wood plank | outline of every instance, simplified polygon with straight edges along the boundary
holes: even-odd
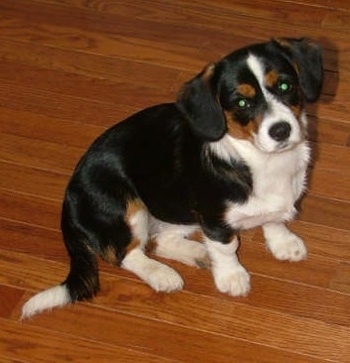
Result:
[[[340,261],[349,261],[350,255],[349,243],[350,239],[350,233],[349,226],[344,230],[332,228],[325,225],[315,224],[298,220],[289,223],[290,228],[304,239],[310,249],[310,253],[318,255],[324,258],[331,258]]]
[[[256,362],[256,356],[261,357],[260,363],[276,363],[282,360],[287,363],[291,363],[297,361],[301,362],[305,359],[311,363],[321,362],[322,361],[314,358],[279,350],[264,346],[255,346],[245,341],[226,339],[223,337],[209,336],[204,333],[195,331],[188,336],[186,330],[180,328],[178,333],[176,333],[178,328],[169,325],[162,336],[157,329],[151,329],[155,326],[150,326],[147,332],[147,324],[137,324],[135,318],[123,318],[117,317],[115,333],[122,332],[123,339],[121,339],[119,344],[130,349],[142,349],[149,353],[156,351],[158,356],[165,360],[164,356],[169,357],[177,361],[186,362],[192,362],[199,359],[209,363],[212,362],[224,361],[227,357],[236,361],[244,361],[248,363]],[[97,331],[100,340],[104,340],[113,341],[113,337],[107,338],[103,332]],[[256,353],[255,358],[248,354],[252,349]],[[135,325],[141,333],[139,336],[135,334]],[[104,315],[104,312],[100,312],[100,318],[110,317]],[[91,336],[96,336],[96,332],[92,332]],[[190,341],[197,342],[191,345]],[[184,339],[187,335],[188,340]],[[31,325],[30,330],[33,329]]]
[[[107,126],[114,124],[116,120],[120,120],[125,118],[138,109],[132,108],[126,105],[117,105],[109,103],[97,102],[89,100],[85,100],[80,98],[73,98],[65,95],[37,90],[35,92],[30,88],[8,85],[4,85],[0,84],[0,97],[7,108],[22,111],[27,111],[44,115],[54,118],[58,116],[62,118],[84,123],[90,123],[94,125]]]
[[[0,180],[0,188],[9,191],[38,196],[42,198],[55,199],[59,201],[63,200],[64,192],[67,184],[69,180],[68,176],[53,172],[40,170],[22,165],[16,165],[6,162],[0,161],[0,168],[3,174]]]
[[[223,322],[227,319],[225,315],[232,316],[232,319],[255,315],[259,311],[265,310],[267,314],[286,314],[290,317],[298,319],[302,317],[314,321],[321,321],[328,324],[340,325],[349,328],[350,314],[348,310],[349,296],[345,294],[331,293],[301,285],[288,283],[265,278],[257,275],[252,275],[252,292],[245,298],[235,298],[219,293],[208,293],[208,279],[200,279],[195,291],[186,291],[176,294],[156,294],[143,284],[136,286],[137,282],[132,284],[127,280],[103,275],[104,281],[104,290],[93,303],[126,313],[146,316],[150,318],[161,318],[166,321],[172,318],[167,313],[173,315],[178,309],[177,304],[181,302],[181,324],[195,326],[199,329],[206,329],[197,322],[203,318],[192,316],[187,319],[191,320],[185,323],[185,312],[198,303],[200,295],[200,306],[198,310],[204,309],[208,312],[217,304],[221,305],[222,310],[218,311],[216,318],[220,320],[220,314],[224,311]],[[208,331],[215,331],[215,327],[209,327]],[[234,324],[228,324],[228,332]],[[271,299],[272,292],[277,299]],[[185,280],[191,283],[192,279]],[[328,299],[334,302],[329,304]],[[201,311],[197,314],[206,314]],[[242,316],[239,312],[242,308]],[[225,329],[221,332],[225,334]]]
[[[129,363],[137,361],[141,361],[147,363],[176,363],[171,359],[167,359],[142,352],[141,349],[130,349],[129,347],[117,346],[112,347],[108,345],[95,342],[88,339],[80,339],[67,334],[54,333],[51,329],[44,329],[27,326],[27,325],[0,319],[2,329],[0,329],[0,355],[4,355],[13,362],[25,361],[30,362],[54,363],[59,362],[71,362],[76,363],[89,361]],[[50,335],[50,339],[46,338]]]
[[[12,163],[20,165],[28,166],[42,170],[51,171],[65,175],[70,175],[82,155],[85,150],[78,148],[54,143],[47,141],[33,140],[29,138],[21,137],[0,133],[0,159]]]
[[[31,88],[34,81],[37,89],[44,91],[57,93],[74,98],[80,98],[89,101],[116,104],[128,104],[132,100],[137,103],[141,100],[145,103],[161,103],[170,98],[170,93],[161,88],[156,89],[154,86],[150,88],[143,84],[134,85],[127,82],[122,82],[112,81],[108,79],[100,79],[74,73],[57,70],[44,69],[25,65],[19,63],[4,61],[0,61],[0,66],[2,70],[0,78],[4,84],[18,85],[20,87]]]
[[[59,69],[71,73],[104,80],[105,79],[125,84],[142,85],[147,85],[147,87],[161,88],[165,91],[174,91],[173,87],[180,84],[177,80],[180,74],[178,70],[150,63],[138,62],[123,58],[114,58],[106,56],[80,52],[73,48],[69,49],[55,48],[48,46],[35,43],[29,43],[7,39],[2,39],[2,45],[0,52],[2,59],[8,62],[13,61],[35,67],[39,67],[45,69]]]
[[[349,190],[350,180],[350,173],[346,170],[342,171],[338,170],[323,169],[321,165],[320,168],[315,168],[311,174],[309,187],[313,196],[314,195],[332,198],[346,201],[350,201],[350,194]],[[337,184],[337,188],[333,187],[335,182]]]
[[[117,56],[155,64],[166,65],[177,69],[196,70],[202,67],[203,63],[217,59],[219,54],[223,57],[222,44],[228,44],[228,39],[231,35],[232,24],[239,23],[241,27],[236,27],[234,35],[240,37],[241,41],[237,46],[267,39],[279,34],[279,36],[290,36],[290,31],[285,32],[284,22],[272,22],[266,27],[267,20],[262,19],[252,28],[250,24],[251,20],[239,14],[232,8],[223,14],[221,9],[216,9],[213,3],[208,4],[186,3],[186,14],[191,17],[191,29],[184,20],[183,12],[178,12],[182,9],[170,3],[158,2],[152,11],[163,12],[155,17],[163,21],[159,22],[135,19],[132,24],[124,17],[117,14],[104,14],[91,19],[92,12],[85,12],[73,23],[85,29],[83,34],[79,28],[69,28],[69,36],[61,31],[62,19],[68,23],[73,24],[69,19],[74,17],[75,11],[56,6],[54,11],[62,15],[50,20],[50,27],[46,25],[48,17],[45,13],[52,11],[52,7],[25,1],[15,2],[4,0],[1,4],[2,22],[6,25],[2,34],[2,38],[29,41],[35,37],[36,43],[68,48],[72,48],[99,54],[103,53],[109,56]],[[323,37],[323,30],[299,26],[294,36],[298,37],[308,34],[315,39]],[[337,40],[337,46],[346,49],[347,37],[340,32],[330,30],[327,32]],[[102,34],[103,29],[115,31],[117,23],[120,37],[112,38]],[[23,24],[23,19],[14,19],[14,15],[24,11],[29,21]],[[180,14],[180,20],[172,24],[169,20],[169,15]],[[340,55],[341,63],[346,66],[349,53],[345,52]],[[199,53],[196,47],[197,43],[205,46],[208,51]],[[201,30],[204,24],[207,29],[206,33]],[[22,28],[26,28],[26,33],[17,30]],[[192,43],[192,49],[184,46]],[[149,7],[145,7],[145,12],[149,13]],[[39,36],[43,33],[47,34],[45,38]],[[178,34],[175,39],[171,34]],[[142,53],[142,59],[137,55]],[[164,19],[168,21],[164,26]],[[175,45],[168,46],[175,41]],[[226,49],[226,53],[232,50]],[[143,29],[142,33],[138,29]],[[217,56],[213,59],[213,54]]]
[[[24,293],[24,291],[22,290],[4,285],[0,285],[0,297],[1,295],[0,304],[0,318],[9,318],[11,315],[15,306],[18,304]]]
[[[258,8],[254,0],[242,1],[235,2],[235,6],[228,0],[224,0],[218,1],[214,4],[208,0],[197,3],[187,4],[185,8],[188,13],[197,9],[195,20],[210,16],[215,16],[212,22],[215,24],[215,18],[227,19],[227,16],[234,14],[245,19],[253,18],[256,22],[269,20],[274,23],[286,23],[296,25],[301,28],[319,28],[322,26],[329,30],[333,29],[338,30],[338,26],[332,27],[331,21],[325,21],[330,15],[342,15],[342,19],[346,19],[347,14],[340,14],[340,11],[345,9],[340,7],[340,9],[332,8],[333,12],[329,12],[323,7],[314,7],[310,9],[300,3],[296,6],[288,1],[275,1],[267,0],[264,7]],[[158,23],[164,22],[164,18],[170,24],[178,23],[185,20],[184,15],[178,11],[178,8],[170,3],[166,3],[159,1],[156,2],[157,6],[151,9],[141,1],[135,1],[132,5],[125,1],[118,2],[118,4],[111,4],[104,1],[100,1],[95,4],[86,3],[81,0],[70,1],[42,0],[43,3],[68,6],[73,9],[79,9],[81,12],[87,9],[96,11],[104,14],[108,20],[107,15],[121,15],[138,19],[151,20]],[[309,22],[307,15],[310,10],[314,16],[313,22]],[[348,23],[344,20],[344,27],[340,29],[343,31],[348,29]],[[206,24],[207,28],[213,24]],[[220,31],[227,31],[225,28]]]
[[[314,152],[315,156],[315,163],[316,167],[322,169],[326,169],[334,171],[342,171],[349,172],[350,148],[348,147],[343,147],[329,144],[325,143],[319,143],[316,147]]]
[[[60,226],[60,207],[61,203],[53,200],[43,199],[37,196],[31,196],[23,194],[19,194],[0,189],[0,203],[1,207],[0,212],[0,217],[7,219],[20,221],[29,224],[44,226],[45,228],[58,230]]]
[[[350,202],[345,202],[339,201],[316,196],[310,196],[310,195],[303,199],[302,205],[302,209],[298,217],[301,221],[309,222],[334,228],[348,230],[350,223]]]
[[[345,293],[349,294],[350,292],[350,264],[348,263],[342,263],[339,267],[336,275],[330,284],[330,288],[335,289],[339,291],[343,291]]]
[[[43,114],[18,110],[4,107],[0,111],[1,117],[0,132],[11,135],[18,136],[28,139],[47,141],[66,146],[72,146],[83,150],[87,149],[91,142],[106,130],[106,127],[94,125],[83,122],[76,122],[72,120],[57,117],[53,117]]]
[[[74,49],[95,54],[102,54],[112,57],[121,57],[144,62],[161,65],[178,69],[188,69],[199,64],[197,59],[198,50],[193,46],[185,46],[184,42],[188,42],[182,27],[174,26],[170,31],[168,26],[154,23],[150,26],[139,26],[137,19],[131,28],[128,19],[115,16],[108,20],[104,17],[91,17],[91,13],[86,13],[78,18],[71,11],[61,7],[55,7],[58,16],[48,22],[48,15],[52,10],[52,8],[26,1],[12,2],[5,0],[0,3],[1,16],[0,21],[3,25],[1,38],[12,39],[29,42],[34,38],[40,45],[48,45],[68,49]],[[178,41],[175,47],[164,39],[169,31],[175,33],[182,34],[182,40]],[[111,30],[115,31],[116,23],[122,31],[118,37],[110,36]],[[27,15],[25,21],[21,18],[14,18],[20,11]],[[199,39],[191,31],[186,33],[194,40],[194,45]],[[135,30],[140,28],[144,29],[143,34]],[[66,30],[62,32],[62,20],[64,24]],[[26,33],[20,30],[26,28]],[[45,38],[41,34],[46,34]]]
[[[347,143],[349,139],[350,135],[350,124],[346,123],[339,122],[335,120],[327,119],[323,116],[322,119],[317,119],[316,117],[308,116],[310,126],[309,137],[313,142],[333,144],[341,146],[345,146],[350,147]]]
[[[0,356],[0,362],[3,363],[28,363],[24,361],[23,360],[19,360],[10,358],[11,357]]]
[[[178,298],[180,294],[159,295],[159,304],[156,311],[154,307],[154,299],[151,300],[151,313],[156,320],[142,318],[137,311],[137,302],[135,298],[140,290],[132,286],[131,300],[128,299],[129,295],[124,292],[122,299],[129,302],[128,306],[133,305],[133,315],[126,314],[122,304],[120,310],[98,309],[87,304],[81,304],[73,308],[54,311],[50,317],[40,315],[33,321],[28,323],[43,327],[55,327],[56,331],[65,332],[114,345],[118,344],[130,346],[147,346],[149,353],[165,357],[171,352],[171,357],[186,362],[204,360],[208,362],[225,361],[228,355],[234,361],[250,361],[251,354],[241,355],[249,347],[256,352],[260,349],[267,350],[266,355],[256,354],[265,362],[274,362],[276,358],[267,353],[270,347],[286,354],[292,349],[304,355],[321,359],[349,362],[349,328],[307,319],[296,319],[286,314],[276,313],[269,310],[262,310],[230,302],[226,304],[215,299],[202,303],[202,298],[193,301],[197,309],[192,308],[193,314],[189,314],[186,305],[179,304]],[[259,336],[260,346],[253,348],[250,343],[253,336]],[[181,294],[181,301],[186,301],[190,294]],[[141,307],[143,315],[147,306],[144,299]],[[171,324],[162,323],[167,319],[171,320]],[[284,361],[277,352],[278,361]],[[275,326],[280,327],[277,335]],[[102,329],[99,322],[104,321]],[[134,333],[137,325],[138,334]],[[233,325],[240,328],[232,329]],[[218,318],[221,324],[217,324]]]
[[[295,3],[300,4],[306,4],[311,6],[322,7],[326,8],[330,10],[334,10],[336,9],[340,11],[350,11],[350,7],[348,2],[345,0],[332,0],[332,3],[327,0],[316,0],[318,1],[310,0],[299,0],[299,1]],[[294,2],[296,1],[287,0],[285,1],[290,2]]]
[[[8,251],[24,253],[45,260],[58,261],[68,265],[68,260],[67,253],[62,240],[60,231],[45,228],[0,218],[0,229],[2,238],[0,240],[0,249],[3,251]]]

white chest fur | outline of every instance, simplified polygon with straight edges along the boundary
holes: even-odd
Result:
[[[272,222],[280,222],[289,220],[293,218],[296,212],[294,205],[297,200],[301,195],[305,187],[305,175],[310,153],[309,149],[306,143],[302,143],[296,146],[292,149],[276,153],[266,153],[262,152],[252,145],[249,141],[241,140],[235,140],[230,138],[230,142],[235,151],[236,155],[243,159],[247,164],[251,170],[253,182],[253,191],[246,203],[242,204],[230,203],[225,216],[226,222],[236,229],[247,229],[267,223]]]

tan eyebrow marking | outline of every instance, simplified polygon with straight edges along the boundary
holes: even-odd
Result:
[[[256,95],[256,91],[254,87],[252,85],[248,84],[242,84],[237,87],[237,89],[238,93],[244,97],[248,98],[252,98]]]
[[[269,72],[265,75],[265,83],[267,87],[273,87],[277,82],[279,78],[279,73],[277,71],[273,70]]]

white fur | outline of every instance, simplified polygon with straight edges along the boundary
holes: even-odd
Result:
[[[250,277],[248,273],[240,263],[236,254],[236,251],[238,247],[238,240],[236,236],[233,241],[228,244],[223,244],[219,242],[206,239],[206,243],[209,255],[211,259],[212,267],[212,272],[215,284],[219,291],[234,296],[244,296],[250,291]]]
[[[173,269],[161,263],[146,256],[140,248],[136,248],[126,255],[122,262],[122,268],[134,273],[152,287],[157,292],[169,292],[183,289],[184,282],[180,275]]]
[[[309,158],[309,149],[306,144],[302,143],[289,150],[279,153],[265,153],[256,148],[252,143],[246,140],[237,140],[230,137],[231,141],[235,148],[249,167],[252,175],[254,189],[247,202],[243,204],[231,203],[225,217],[226,222],[235,228],[243,229],[247,229],[271,222],[280,222],[287,221],[293,218],[296,212],[294,205],[296,201],[301,195],[305,187],[305,177],[307,165]]]
[[[302,240],[297,236],[291,232],[286,228],[284,224],[278,223],[271,223],[263,225],[263,228],[266,244],[268,248],[274,256],[276,258],[280,260],[299,261],[305,259],[307,255],[307,251],[305,246]]]
[[[53,287],[39,293],[35,295],[29,300],[25,304],[22,309],[22,314],[21,319],[29,318],[30,317],[45,310],[50,310],[56,307],[62,307],[71,302],[71,298],[68,291],[67,287],[64,285],[58,285]]]
[[[156,246],[153,252],[157,255],[161,257],[175,260],[190,266],[203,267],[206,265],[207,252],[205,244],[190,240],[186,237],[200,228],[196,225],[176,225],[160,221],[152,217],[151,237],[156,240]]]
[[[232,143],[231,137],[227,134],[225,134],[219,141],[211,142],[209,145],[209,149],[213,152],[223,160],[229,162],[233,159],[240,160],[242,159],[239,153],[236,149]]]

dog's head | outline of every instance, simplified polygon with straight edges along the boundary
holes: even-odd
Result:
[[[304,139],[306,130],[306,119],[304,111],[305,102],[315,102],[320,94],[323,81],[322,52],[319,46],[306,39],[274,39],[267,43],[259,44],[244,48],[234,52],[215,64],[211,64],[193,79],[185,84],[178,97],[177,105],[180,110],[187,118],[194,133],[204,141],[216,141],[220,139],[227,133],[236,138],[242,138],[250,140],[257,148],[265,152],[275,152],[288,149],[299,143]]]

